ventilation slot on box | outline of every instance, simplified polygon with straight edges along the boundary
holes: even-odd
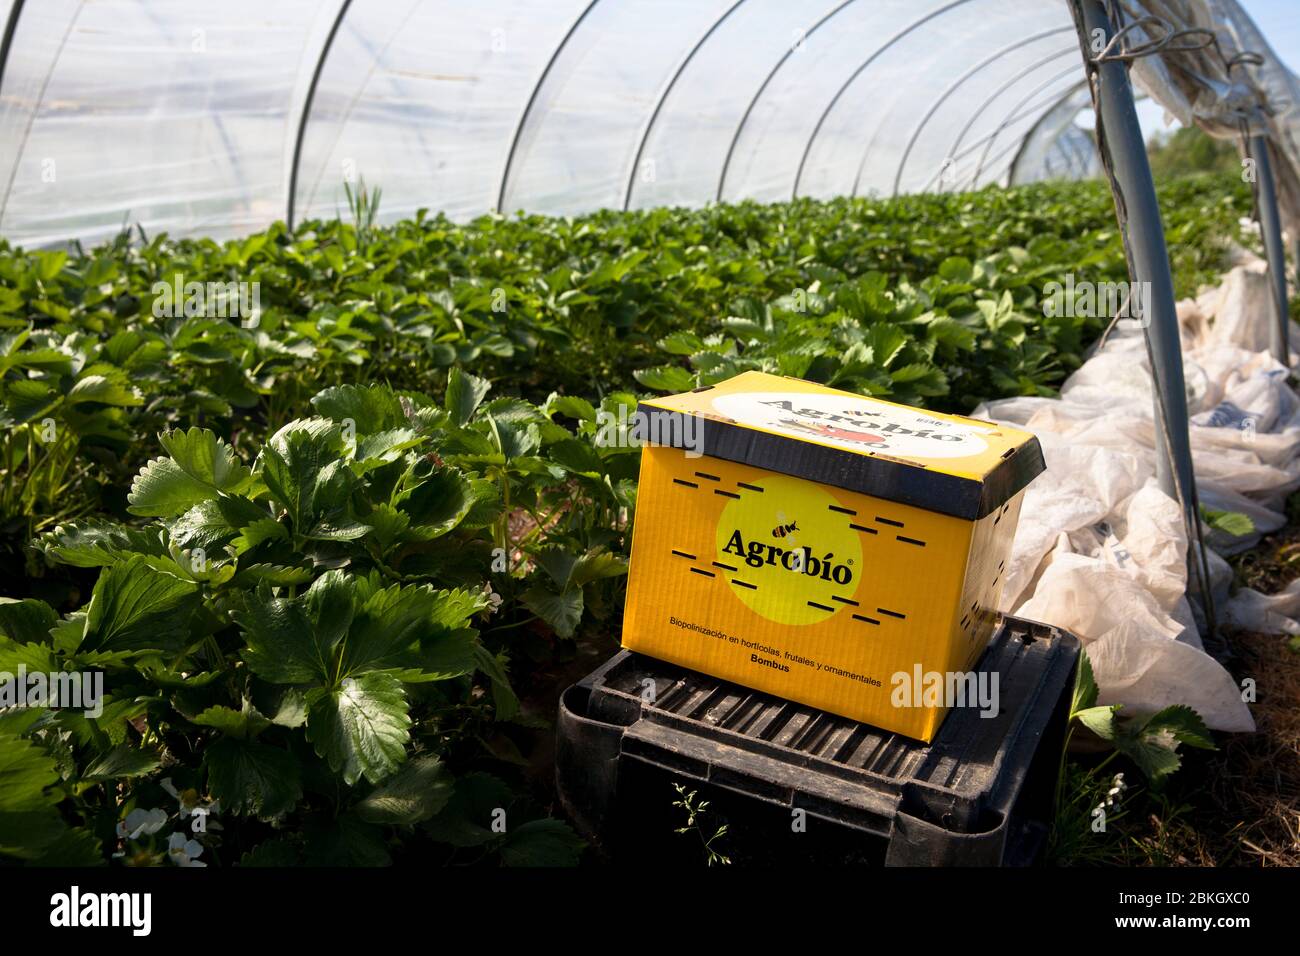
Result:
[[[757,492],[764,492],[763,488],[755,485],[743,482],[737,482],[738,487]]]
[[[716,482],[721,481],[720,477],[710,474],[697,471],[693,474],[697,477]]]
[[[882,614],[899,619],[906,619],[906,615],[904,613],[898,612],[878,606],[877,611]]]
[[[902,528],[905,526],[903,522],[898,521],[882,517],[883,516],[876,516],[874,520],[878,523],[895,527]]]
[[[921,547],[926,547],[926,542],[924,541],[904,536],[898,535],[895,539],[901,542]]]
[[[873,535],[878,534],[878,530],[873,528],[863,526],[851,523],[849,526],[851,529]]]
[[[714,489],[714,493],[717,495],[733,499],[738,499],[742,496],[736,493],[719,489]]]
[[[694,567],[690,569],[694,573],[696,573],[705,576],[711,577],[716,577],[714,572]]]
[[[745,588],[753,590],[757,590],[759,586],[738,579],[730,579],[732,583]]]
[[[697,488],[699,487],[698,483],[678,478],[673,478],[673,483],[692,488]]]
[[[692,560],[696,560],[697,555],[676,549],[672,549],[671,553],[676,556]]]
[[[874,625],[879,625],[881,622],[877,619],[858,614],[852,614],[853,619],[859,621]]]
[[[827,506],[831,511],[856,517],[857,513],[855,510],[833,505]]]

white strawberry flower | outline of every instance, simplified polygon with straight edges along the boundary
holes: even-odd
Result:
[[[176,832],[170,835],[168,843],[168,856],[174,864],[180,867],[207,867],[206,863],[198,859],[204,849],[203,845],[197,841],[187,837],[183,832]]]
[[[1127,789],[1127,785],[1124,780],[1122,772],[1115,775],[1112,781],[1112,786],[1107,792],[1104,806],[1114,806],[1116,802],[1122,798],[1123,794]]]
[[[136,839],[143,835],[150,835],[156,833],[167,823],[168,815],[163,809],[136,809],[129,812],[124,820],[117,823],[116,832],[118,837],[124,839]]]

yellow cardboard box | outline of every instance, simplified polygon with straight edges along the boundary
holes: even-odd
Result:
[[[970,670],[991,636],[1024,488],[1045,467],[1037,440],[1027,432],[959,416],[933,413],[779,376],[750,371],[714,386],[642,402],[637,412],[645,435],[622,643],[629,649],[928,742],[932,739],[951,701],[930,691],[947,675]]]

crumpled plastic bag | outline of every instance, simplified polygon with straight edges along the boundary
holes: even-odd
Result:
[[[1187,540],[1179,506],[1156,485],[1151,379],[1143,332],[1120,329],[1065,382],[1059,398],[1012,398],[982,404],[972,416],[1025,428],[1039,437],[1048,469],[1026,489],[1000,610],[1066,628],[1085,642],[1103,703],[1123,705],[1127,713],[1148,713],[1176,703],[1193,707],[1213,729],[1232,732],[1254,731],[1254,720],[1233,677],[1203,649],[1196,612],[1187,600]],[[1300,400],[1287,384],[1288,371],[1267,352],[1271,310],[1267,277],[1257,260],[1232,269],[1218,287],[1180,305],[1193,454],[1200,502],[1208,509],[1243,512],[1252,518],[1257,533],[1239,538],[1210,534],[1209,577],[1220,621],[1225,626],[1274,634],[1300,634],[1300,580],[1273,597],[1244,588],[1230,595],[1232,570],[1222,556],[1247,548],[1285,524],[1284,498],[1300,485]],[[1291,323],[1291,343],[1300,345],[1300,329]]]

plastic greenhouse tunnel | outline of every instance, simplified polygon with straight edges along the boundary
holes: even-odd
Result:
[[[963,894],[1077,895],[1090,927],[1247,928],[1275,882],[1264,871],[1300,863],[1300,401],[1296,389],[1300,212],[1300,32],[1283,0],[0,0],[0,855],[16,922],[152,932],[183,925],[181,879],[128,880],[124,867],[220,869],[212,890],[269,915],[333,866],[475,872],[549,866],[598,891],[611,868],[658,866],[707,874],[856,866],[894,912],[937,905],[873,869],[942,868]],[[412,882],[348,880],[361,900],[415,899]],[[248,893],[265,867],[302,867],[303,879]],[[1168,867],[1158,894],[1134,893],[1133,867]]]

